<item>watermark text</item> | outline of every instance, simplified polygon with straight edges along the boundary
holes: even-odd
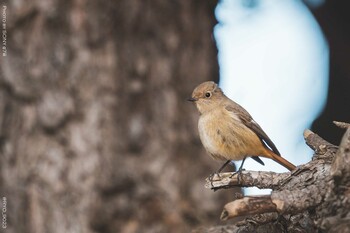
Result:
[[[2,7],[2,18],[1,22],[2,34],[2,56],[7,56],[7,31],[6,27],[7,21],[7,7],[8,6],[4,5]]]
[[[2,214],[2,228],[5,229],[7,228],[7,199],[6,197],[2,197],[2,206],[1,210]]]

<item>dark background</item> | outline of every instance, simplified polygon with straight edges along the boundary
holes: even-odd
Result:
[[[336,127],[332,123],[332,121],[339,121],[350,122],[350,48],[350,15],[348,12],[350,5],[349,1],[344,0],[334,1],[327,0],[321,7],[314,9],[310,8],[322,29],[329,44],[330,50],[330,72],[328,98],[326,106],[322,114],[314,123],[312,129],[317,133],[329,141],[337,145],[338,145],[342,136],[344,131]]]

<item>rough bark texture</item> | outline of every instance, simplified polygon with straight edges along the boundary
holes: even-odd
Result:
[[[298,232],[350,232],[350,197],[349,193],[350,181],[350,170],[349,166],[350,160],[350,129],[349,127],[343,137],[341,144],[339,148],[329,143],[310,131],[306,131],[304,135],[307,143],[315,152],[313,160],[306,164],[296,167],[298,168],[290,173],[279,174],[268,172],[258,172],[244,171],[239,175],[219,174],[207,181],[206,187],[216,190],[222,188],[256,186],[262,188],[269,188],[273,189],[271,195],[248,197],[241,198],[225,205],[221,218],[224,220],[238,216],[253,215],[253,216],[233,226],[223,226],[206,229],[202,228],[200,232],[253,232]],[[347,126],[347,124],[341,124],[341,126]]]
[[[203,178],[218,167],[207,157],[199,141],[197,133],[197,112],[186,100],[193,88],[202,81],[218,79],[217,52],[212,34],[215,23],[214,11],[217,1],[145,1],[129,0],[107,1],[79,0],[68,1],[50,0],[18,1],[4,1],[7,7],[8,56],[1,58],[0,97],[0,149],[1,195],[7,197],[7,232],[59,233],[68,232],[185,232],[201,224],[217,224],[221,206],[228,200],[231,192],[215,193],[203,189]]]

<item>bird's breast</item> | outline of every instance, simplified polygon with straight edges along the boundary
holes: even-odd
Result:
[[[199,134],[203,145],[207,151],[214,159],[227,160],[240,160],[249,155],[254,155],[254,149],[252,149],[262,145],[257,136],[241,122],[237,116],[233,115],[233,113],[229,114],[219,111],[214,111],[207,114],[202,114],[198,122]]]

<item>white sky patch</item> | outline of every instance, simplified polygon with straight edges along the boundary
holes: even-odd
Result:
[[[260,125],[275,144],[284,158],[296,165],[306,163],[311,159],[312,151],[306,145],[303,138],[303,131],[308,128],[320,113],[324,106],[327,96],[329,68],[329,51],[327,43],[319,26],[306,6],[299,0],[262,0],[250,1],[257,5],[248,8],[239,0],[222,0],[216,9],[216,14],[219,24],[215,27],[214,32],[219,52],[218,56],[220,68],[220,86],[226,95],[244,107]],[[250,170],[266,170],[278,172],[286,172],[285,168],[268,159],[263,159],[265,166],[259,164],[251,159],[247,159],[243,168]],[[269,193],[269,190],[259,191],[255,189],[247,189],[247,194]],[[240,165],[241,161],[237,161],[236,165]]]

